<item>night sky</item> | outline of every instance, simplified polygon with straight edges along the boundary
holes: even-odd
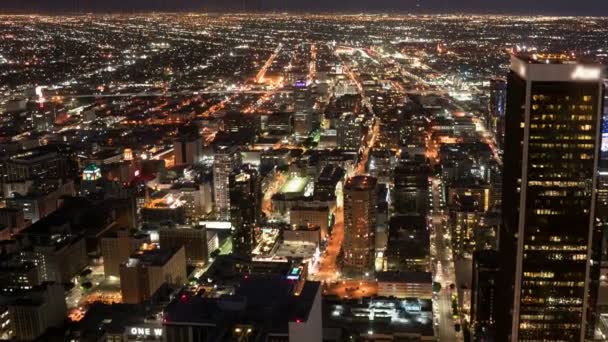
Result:
[[[608,15],[608,0],[0,0],[0,9],[4,12],[81,12],[85,11],[114,12],[156,11],[160,10],[173,11],[287,11],[312,12],[388,12],[393,11],[417,13],[488,13],[511,14],[550,14],[573,15]]]

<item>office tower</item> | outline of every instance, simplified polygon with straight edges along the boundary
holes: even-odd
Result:
[[[507,88],[506,80],[502,79],[492,79],[490,82],[490,91],[489,116],[486,121],[487,121],[488,129],[493,132],[497,143],[500,148],[503,148],[506,104]]]
[[[388,230],[387,245],[384,255],[383,266],[383,271],[398,272],[406,271],[411,272],[427,272],[431,270],[430,237],[430,233],[427,227],[426,215],[413,214],[411,215],[395,215],[390,218]]]
[[[362,118],[358,117],[351,113],[345,113],[336,121],[337,141],[337,146],[343,148],[348,148],[357,149],[360,147],[363,135]]]
[[[344,218],[345,230],[343,264],[345,272],[360,274],[373,271],[375,258],[375,234],[376,212],[376,189],[377,181],[375,178],[367,176],[356,176],[347,180],[344,189]]]
[[[202,140],[200,136],[193,134],[188,134],[174,140],[174,147],[175,165],[192,165],[198,163],[202,157]]]
[[[232,233],[233,249],[234,253],[246,256],[250,255],[255,242],[254,229],[261,215],[261,201],[262,197],[261,188],[261,181],[258,173],[255,169],[244,167],[234,172],[230,177],[230,216],[232,224]]]
[[[378,143],[379,147],[384,148],[395,150],[400,148],[401,144],[401,129],[403,125],[401,118],[396,114],[392,113],[386,115],[380,119],[380,128],[379,132]]]
[[[43,232],[35,230],[45,226],[33,225],[23,231],[22,236],[23,241],[29,241],[31,247],[21,252],[24,262],[32,262],[40,268],[41,281],[50,281],[64,284],[71,282],[74,276],[86,267],[88,261],[86,247],[85,236],[73,235],[65,231],[59,231],[59,227],[55,231]]]
[[[403,162],[393,170],[393,183],[394,185],[392,193],[393,199],[392,203],[394,211],[401,214],[414,213],[426,213],[428,209],[428,177],[430,173],[425,163],[413,162]]]
[[[139,236],[130,234],[129,230],[125,229],[119,229],[119,230],[111,232],[101,237],[100,241],[101,251],[104,263],[104,275],[107,277],[113,276],[118,278],[120,271],[120,265],[128,260],[132,253],[136,251],[141,244],[147,241],[148,236],[143,234]]]
[[[174,228],[163,228],[159,230],[159,243],[161,248],[165,249],[178,248],[183,246],[185,250],[186,259],[189,264],[197,264],[199,265],[206,264],[208,260],[208,248],[207,231],[205,225],[189,226],[178,226]]]
[[[46,283],[29,291],[19,294],[17,298],[8,304],[8,308],[10,323],[12,327],[15,340],[24,341],[38,341],[48,328],[58,328],[63,325],[67,312],[64,290],[63,285],[55,283]]]
[[[580,64],[551,56],[535,56],[529,57],[512,56],[508,82],[503,191],[503,224],[499,247],[504,256],[501,274],[505,275],[504,284],[506,310],[497,319],[499,331],[496,336],[508,337],[512,341],[581,341],[593,333],[594,311],[599,273],[598,230],[594,228],[598,156],[600,141],[599,133],[603,90],[600,67]]]
[[[134,304],[138,304],[154,298],[161,287],[168,285],[180,287],[184,285],[187,279],[185,249],[183,246],[178,248],[158,249],[139,251],[132,255],[127,261],[120,266],[121,293],[123,303]]]
[[[66,157],[58,152],[55,148],[47,146],[24,151],[18,154],[13,154],[6,162],[6,172],[8,181],[20,181],[34,179],[39,179],[62,178],[67,177],[70,173],[69,163]]]
[[[472,280],[471,288],[472,292],[471,299],[471,324],[473,341],[494,341],[496,317],[497,303],[502,298],[499,286],[498,276],[500,271],[499,264],[499,252],[492,250],[482,250],[473,253]]]
[[[294,114],[294,131],[296,139],[299,141],[305,140],[310,134],[312,130],[312,122],[311,113],[307,111],[299,111]]]
[[[241,159],[240,148],[233,146],[223,146],[218,148],[215,154],[215,158],[213,167],[214,187],[214,199],[217,213],[219,214],[219,218],[223,220],[230,220],[230,206],[229,179],[232,172],[241,165]]]

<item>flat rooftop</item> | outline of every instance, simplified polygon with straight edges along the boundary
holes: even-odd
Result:
[[[132,255],[126,263],[127,267],[134,267],[141,263],[142,264],[157,266],[161,266],[167,263],[181,248],[169,248],[171,249],[163,248],[156,248],[158,249],[142,250],[138,251]]]
[[[377,179],[373,177],[369,176],[354,176],[356,177],[349,178],[346,183],[345,189],[358,190],[364,190],[375,189],[377,184]]]
[[[290,280],[285,276],[269,277],[258,277],[251,275],[244,275],[234,295],[225,295],[218,298],[212,298],[196,294],[184,293],[171,302],[166,308],[165,325],[198,324],[205,324],[210,325],[209,340],[216,340],[216,335],[236,325],[251,325],[256,328],[256,333],[287,333],[289,322],[307,321],[316,296],[320,290],[320,282],[306,282],[298,296],[295,292],[297,283]]]

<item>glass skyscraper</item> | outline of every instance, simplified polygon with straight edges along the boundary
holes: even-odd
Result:
[[[503,225],[500,237],[504,288],[509,295],[502,318],[498,319],[498,337],[513,341],[582,341],[593,334],[594,311],[597,294],[601,240],[600,229],[595,225],[598,166],[600,152],[603,93],[602,70],[599,66],[580,64],[564,56],[544,55],[513,56],[508,79],[503,190]]]

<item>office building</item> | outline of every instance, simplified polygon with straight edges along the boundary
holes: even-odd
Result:
[[[336,121],[337,141],[337,146],[341,148],[346,148],[357,149],[360,147],[363,135],[363,120],[362,118],[351,113],[345,113]]]
[[[11,293],[15,291],[32,289],[34,287],[42,284],[42,280],[40,267],[32,262],[25,261],[17,255],[10,257],[6,257],[6,260],[0,261],[0,291]]]
[[[211,297],[196,293],[183,292],[167,306],[163,323],[165,332],[165,342],[221,341],[253,341],[300,342],[323,341],[323,321],[321,291],[320,283],[295,281],[287,276],[283,275],[279,277],[250,275],[242,279],[234,294],[217,297]]]
[[[138,249],[140,245],[146,242],[150,238],[146,235],[134,235],[126,229],[119,229],[102,236],[100,240],[101,252],[104,262],[104,275],[107,277],[119,277],[120,273],[120,265],[126,262],[132,254]]]
[[[504,141],[505,115],[506,110],[507,82],[503,79],[492,79],[490,82],[490,92],[489,115],[487,119],[487,125],[494,135],[494,136],[499,147],[502,148]]]
[[[83,236],[73,235],[63,232],[57,232],[53,234],[34,236],[38,232],[27,233],[27,228],[25,240],[29,240],[30,246],[22,251],[21,258],[26,262],[31,262],[39,267],[40,277],[41,281],[51,281],[63,284],[71,282],[74,276],[86,266],[88,261],[85,238]]]
[[[186,135],[174,140],[174,147],[175,165],[191,165],[199,163],[202,158],[203,154],[202,147],[202,140],[200,136],[190,134],[192,135]]]
[[[312,116],[310,112],[306,110],[302,111],[299,111],[294,114],[294,129],[295,137],[298,141],[302,141],[307,138],[310,134],[312,130]]]
[[[430,234],[427,228],[426,217],[421,215],[413,214],[411,215],[395,215],[390,218],[388,232],[388,240],[384,257],[384,263],[383,270],[389,271],[430,272]]]
[[[195,264],[199,265],[207,263],[209,251],[208,250],[208,243],[206,226],[178,226],[174,228],[161,228],[159,231],[159,240],[160,248],[165,249],[184,247],[186,259],[189,264]]]
[[[220,219],[225,220],[230,220],[230,191],[229,184],[230,174],[241,165],[241,159],[240,148],[233,146],[230,147],[220,146],[216,152],[213,167],[214,189],[214,199],[216,210]]]
[[[230,216],[232,224],[232,234],[233,252],[245,256],[250,256],[252,249],[255,244],[255,234],[254,230],[261,216],[261,211],[262,197],[260,176],[256,170],[247,167],[243,167],[234,173],[230,175]]]
[[[345,234],[343,246],[344,251],[343,260],[344,271],[359,274],[363,274],[373,271],[375,258],[375,234],[376,212],[376,189],[377,181],[375,178],[366,176],[356,176],[347,180],[344,189],[344,216]]]
[[[394,150],[399,149],[401,145],[401,129],[403,125],[401,118],[395,114],[387,114],[386,116],[380,119],[380,127],[378,141],[378,147],[383,148]]]
[[[49,180],[32,183],[24,193],[13,193],[11,197],[6,200],[6,204],[8,208],[20,210],[23,212],[24,219],[34,223],[43,218],[51,214],[59,208],[60,200],[63,196],[75,196],[75,190],[74,183],[72,180],[64,182],[60,179],[49,179]]]
[[[26,227],[26,222],[22,208],[0,208],[0,240],[6,240],[11,239],[13,235],[17,233]]]
[[[163,249],[151,249],[138,251],[129,258],[127,262],[123,263],[120,267],[120,274],[122,301],[129,304],[138,304],[153,299],[161,287],[166,286],[183,286],[187,280],[185,248],[180,246],[179,248]]]
[[[39,287],[23,293],[17,299],[10,303],[8,307],[10,321],[15,339],[21,341],[31,341],[38,340],[49,328],[60,327],[63,325],[67,312],[63,285],[52,283],[45,283]]]
[[[291,208],[290,213],[290,224],[299,227],[317,227],[320,229],[321,239],[325,240],[329,233],[330,222],[333,221],[333,215],[330,211],[330,209],[326,204],[315,202],[312,203]]]
[[[394,185],[392,193],[393,199],[392,203],[394,211],[401,214],[416,213],[426,213],[428,209],[428,187],[429,189],[428,179],[430,172],[426,163],[418,163],[412,162],[410,163],[400,163],[393,172],[393,183]]]
[[[492,250],[485,250],[473,252],[472,280],[471,289],[471,328],[474,341],[494,341],[497,305],[502,297],[499,286],[499,252]]]
[[[51,148],[42,147],[36,149],[28,150],[12,156],[5,162],[7,178],[8,181],[21,181],[31,179],[39,179],[62,178],[68,175],[69,169],[67,159]]]
[[[582,341],[593,334],[594,313],[599,275],[599,255],[600,231],[594,228],[598,155],[600,144],[600,125],[603,90],[601,67],[576,63],[564,57],[535,55],[531,56],[512,56],[508,79],[503,189],[503,229],[500,234],[500,248],[504,259],[501,272],[506,278],[502,285],[505,311],[498,318],[498,336],[508,337],[512,341]]]

